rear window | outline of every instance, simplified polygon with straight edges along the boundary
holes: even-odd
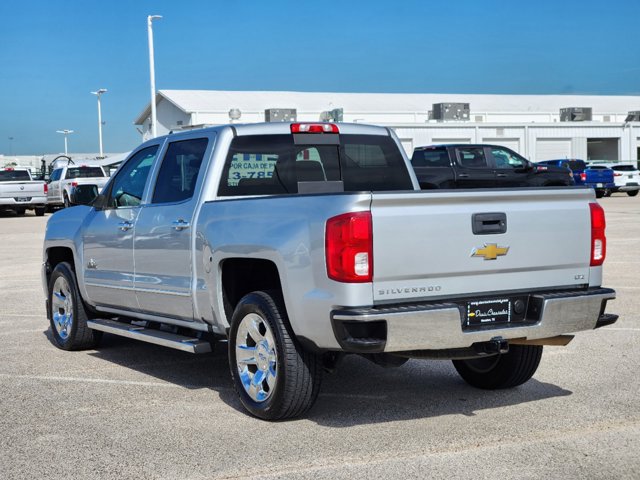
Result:
[[[31,179],[28,171],[22,170],[0,170],[0,181],[30,181]]]
[[[278,194],[294,194],[299,192],[299,182],[342,182],[344,191],[385,191],[413,189],[410,176],[398,147],[391,137],[366,135],[339,135],[339,145],[322,143],[330,136],[305,136],[314,144],[295,144],[293,135],[257,135],[236,137],[232,142],[223,173],[219,191],[220,196],[232,196]]]
[[[414,151],[411,162],[414,167],[449,167],[450,165],[448,152],[444,149],[428,149],[426,150],[418,150]]]
[[[67,168],[66,179],[87,178],[104,177],[105,175],[103,171],[100,167],[73,167],[73,168]]]
[[[636,171],[639,169],[631,165],[619,165],[617,166],[610,167],[614,170],[617,171],[629,171],[631,172]]]
[[[586,163],[583,161],[562,161],[562,166],[566,167],[574,171],[584,170],[586,167]]]

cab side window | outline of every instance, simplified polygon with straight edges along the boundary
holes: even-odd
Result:
[[[158,146],[156,145],[141,150],[135,154],[123,165],[114,178],[110,188],[107,200],[107,207],[113,208],[126,207],[135,207],[140,205],[147,179],[154,161],[156,157]]]
[[[411,162],[414,167],[450,167],[449,158],[449,154],[445,148],[432,149],[419,150],[415,150],[413,154]]]
[[[156,182],[152,200],[152,204],[181,202],[193,198],[196,183],[208,142],[208,138],[201,138],[170,143],[165,154]]]
[[[526,167],[527,163],[524,159],[507,150],[498,148],[492,148],[491,151],[497,168],[502,169],[521,169]]]
[[[62,169],[55,169],[51,174],[49,180],[51,182],[59,180],[61,175]]]
[[[480,147],[465,147],[463,148],[457,148],[458,158],[460,165],[465,168],[484,168],[488,167],[486,157],[484,152],[484,148]]]

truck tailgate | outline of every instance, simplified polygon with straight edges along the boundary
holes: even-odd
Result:
[[[491,293],[583,285],[589,282],[590,245],[591,231],[589,202],[594,201],[593,190],[582,188],[548,189],[454,191],[431,191],[412,194],[373,193],[371,209],[373,224],[373,275],[374,299],[377,303]],[[495,227],[499,214],[504,214],[506,233],[483,233]],[[490,214],[477,217],[480,233],[473,233],[473,214]]]
[[[614,182],[613,171],[608,169],[585,169],[586,177],[586,183],[591,184],[606,184]]]
[[[0,182],[0,197],[10,198],[25,197],[44,196],[44,182],[32,181],[27,181],[23,182]]]

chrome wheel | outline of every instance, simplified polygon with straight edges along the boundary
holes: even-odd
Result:
[[[255,313],[249,313],[241,321],[236,334],[235,348],[236,366],[242,386],[251,399],[257,402],[264,402],[272,395],[275,389],[278,372],[277,359],[277,353],[274,335],[265,319]]]
[[[73,323],[73,300],[70,287],[66,278],[60,276],[55,281],[52,292],[51,301],[52,315],[53,323],[60,338],[64,341],[69,337]]]

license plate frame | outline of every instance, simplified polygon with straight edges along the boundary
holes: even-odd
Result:
[[[22,203],[31,201],[31,197],[16,197],[14,198],[16,202]]]
[[[601,183],[597,183],[597,187],[600,188],[602,188],[604,185]]]
[[[500,324],[510,324],[512,320],[512,299],[503,297],[501,298],[496,298],[476,300],[471,300],[466,303],[466,317],[465,326],[470,327],[479,327]]]

